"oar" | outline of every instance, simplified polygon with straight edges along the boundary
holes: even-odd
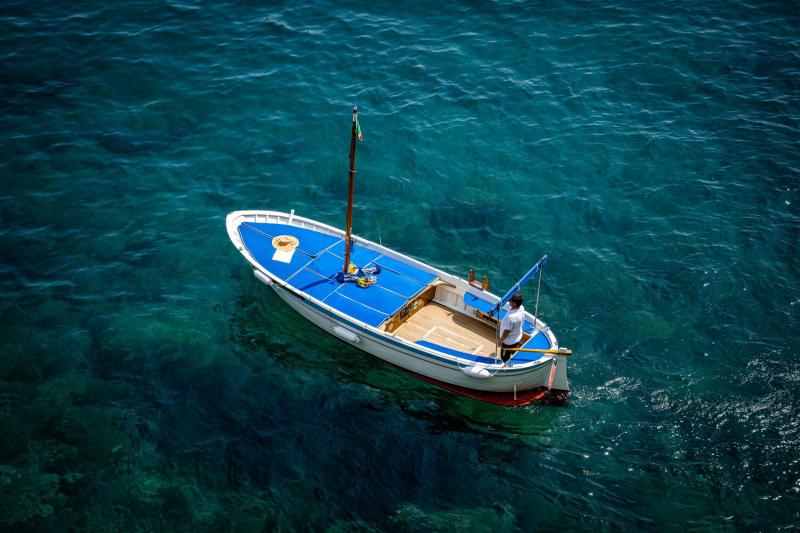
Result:
[[[541,349],[519,348],[503,348],[503,350],[517,352],[529,352],[551,354],[557,355],[568,356],[572,354],[572,352],[570,349],[562,348],[556,350],[552,349]]]

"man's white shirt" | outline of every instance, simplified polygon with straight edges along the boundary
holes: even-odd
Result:
[[[519,308],[509,310],[501,321],[501,334],[506,330],[510,330],[508,335],[503,343],[509,345],[517,344],[522,338],[522,329],[525,319],[525,315],[524,306],[521,305]]]

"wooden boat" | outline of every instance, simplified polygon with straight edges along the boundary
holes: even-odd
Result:
[[[345,342],[426,381],[467,396],[502,405],[522,405],[545,398],[564,398],[569,390],[566,369],[569,350],[560,349],[554,333],[536,316],[526,312],[522,346],[506,364],[497,357],[498,321],[508,309],[507,301],[525,282],[541,272],[547,258],[543,258],[502,298],[460,278],[351,233],[352,204],[357,116],[354,108],[351,149],[351,167],[347,227],[344,231],[296,214],[273,211],[235,211],[227,216],[226,224],[229,238],[253,268],[255,277],[270,287],[290,306],[315,325]]]

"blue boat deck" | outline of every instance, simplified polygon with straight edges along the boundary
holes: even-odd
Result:
[[[435,280],[436,276],[405,262],[387,257],[376,251],[355,245],[351,251],[351,262],[361,267],[380,266],[382,271],[376,275],[377,282],[366,289],[354,283],[339,283],[335,278],[344,265],[344,243],[342,238],[317,231],[285,224],[245,222],[239,226],[239,233],[245,246],[255,260],[271,273],[297,289],[350,317],[375,327],[379,326],[396,313]],[[494,327],[473,317],[452,310],[437,303],[431,302],[392,331],[397,335],[418,345],[479,363],[494,363],[496,333]],[[273,237],[290,235],[298,239],[298,245],[290,257],[281,257],[273,246]],[[550,342],[544,334],[533,331],[533,325],[526,321],[525,332],[533,335],[526,343],[526,348],[550,348]],[[542,354],[520,352],[512,360],[512,364],[526,363],[540,359]],[[477,309],[493,305],[473,295],[466,294],[465,304]]]
[[[351,262],[361,267],[380,266],[382,271],[376,275],[377,283],[364,289],[353,283],[338,283],[335,276],[342,270],[344,259],[344,242],[342,238],[309,229],[285,224],[246,222],[239,225],[239,233],[246,248],[257,262],[274,275],[314,298],[356,319],[376,327],[398,311],[412,298],[418,294],[438,277],[409,264],[387,257],[378,252],[355,245],[351,251]],[[299,243],[288,262],[278,260],[272,242],[273,237],[288,235],[298,238]]]

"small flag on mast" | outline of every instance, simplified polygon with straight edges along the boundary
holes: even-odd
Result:
[[[358,119],[357,117],[356,120],[356,132],[358,140],[363,142],[363,137]]]

